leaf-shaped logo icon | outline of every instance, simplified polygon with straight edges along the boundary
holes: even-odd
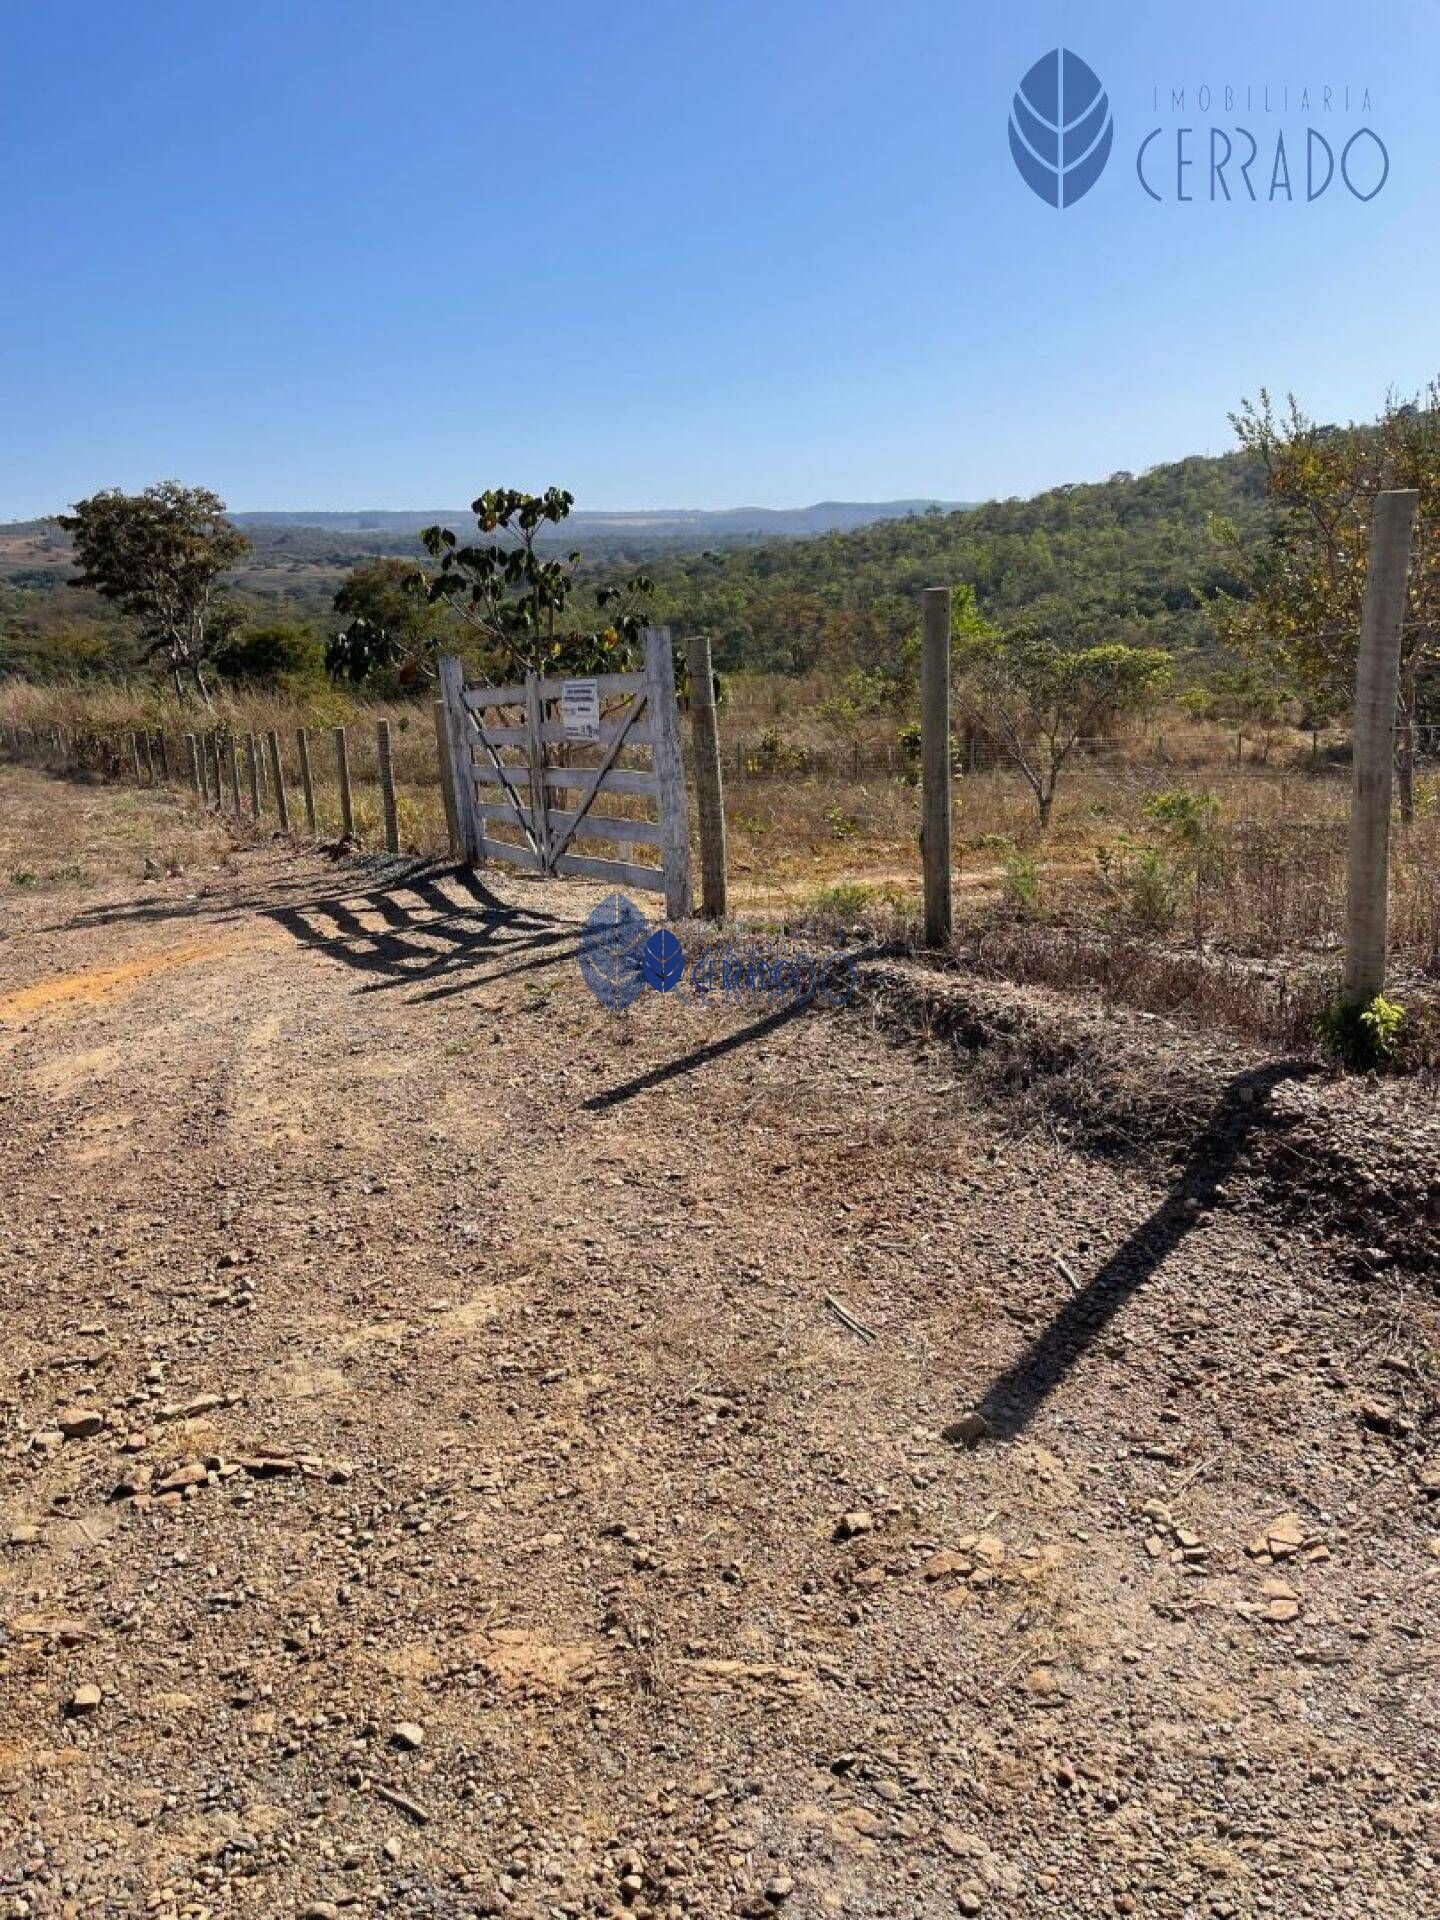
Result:
[[[579,941],[579,965],[586,984],[601,1004],[612,1010],[621,1010],[634,1002],[646,990],[645,948],[651,924],[626,896],[613,892],[605,897],[588,917]]]
[[[1038,196],[1057,209],[1073,205],[1096,183],[1108,160],[1113,141],[1113,126],[1107,94],[1095,72],[1075,54],[1061,47],[1041,57],[1025,75],[1013,99],[1009,125],[1009,144],[1020,175]]]
[[[677,937],[665,927],[652,932],[644,946],[643,969],[645,977],[651,987],[662,992],[668,992],[678,984],[683,973],[685,963],[683,949]]]

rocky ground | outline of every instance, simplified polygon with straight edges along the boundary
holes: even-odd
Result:
[[[83,789],[0,768],[0,1915],[804,1916],[1383,1915],[1435,1912],[1440,1851],[1440,1498],[1433,1276],[1401,1257],[1363,1262],[1327,1219],[1273,1206],[1243,1176],[1088,1151],[1024,1099],[996,1104],[944,1034],[923,1042],[870,1015],[650,994],[624,1016],[598,1007],[573,957],[592,889],[339,864],[274,846],[231,848],[169,798]]]

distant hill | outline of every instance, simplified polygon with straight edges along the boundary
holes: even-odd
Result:
[[[228,517],[248,535],[253,549],[237,571],[236,584],[247,598],[313,615],[327,613],[333,592],[349,569],[369,556],[388,555],[422,561],[419,530],[440,523],[463,535],[475,535],[476,520],[469,508],[421,510],[372,509],[239,512]],[[581,549],[592,566],[611,571],[656,564],[662,557],[810,538],[913,517],[940,517],[954,506],[925,498],[884,502],[823,502],[802,508],[668,509],[574,513],[558,527],[543,529],[542,540],[551,545]],[[53,519],[0,524],[0,585],[40,590],[61,586],[70,573],[70,541]]]
[[[583,551],[581,594],[638,566],[655,579],[657,619],[712,634],[718,665],[790,672],[892,662],[900,643],[915,631],[920,589],[937,583],[970,586],[983,613],[1002,627],[1061,608],[1082,611],[1103,634],[1187,651],[1215,645],[1214,601],[1243,589],[1217,522],[1226,521],[1244,542],[1258,537],[1268,517],[1261,471],[1248,456],[1189,458],[1095,483],[1060,485],[1033,496],[955,508],[923,500],[870,503],[823,502],[807,508],[573,514],[557,537]],[[234,515],[254,545],[235,578],[240,595],[260,614],[325,621],[344,573],[366,554],[397,553],[421,562],[418,528],[438,521],[467,531],[475,525],[468,512],[378,510]],[[93,596],[58,593],[71,568],[68,542],[51,521],[0,527],[0,667],[35,668],[57,634],[53,665],[63,665],[91,629],[108,637],[117,623]]]
[[[576,511],[548,537],[571,542],[612,538],[629,544],[639,541],[720,541],[741,537],[801,537],[854,529],[872,523],[937,511],[953,511],[967,503],[908,499],[883,502],[827,501],[792,509],[753,507],[712,510],[658,508],[611,512]],[[463,509],[255,512],[231,514],[230,518],[244,529],[312,528],[324,531],[393,534],[416,533],[426,525],[441,524],[458,531],[474,529],[474,514]]]

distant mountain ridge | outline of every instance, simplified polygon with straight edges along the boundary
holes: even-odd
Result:
[[[803,537],[832,532],[847,532],[877,522],[916,516],[933,511],[952,512],[974,503],[917,498],[877,502],[824,501],[798,508],[739,507],[730,509],[641,509],[625,511],[575,511],[551,536],[558,539],[610,536],[671,541],[679,538]],[[430,524],[442,524],[457,531],[474,529],[474,515],[467,509],[373,510],[258,511],[228,515],[235,524],[246,529],[312,528],[333,532],[413,533]]]

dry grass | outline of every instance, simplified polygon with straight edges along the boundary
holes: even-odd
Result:
[[[1081,753],[1062,782],[1049,832],[1040,834],[1030,792],[1013,767],[965,766],[956,784],[956,891],[961,946],[973,965],[1053,984],[1084,984],[1116,997],[1291,1041],[1307,1031],[1337,963],[1344,908],[1348,768],[1298,732],[1247,745],[1237,767],[1235,735],[1172,713]],[[736,675],[722,710],[732,895],[737,911],[771,921],[821,917],[879,925],[901,939],[911,934],[919,902],[919,797],[890,719],[871,717],[845,725],[826,712],[824,682]],[[215,717],[239,735],[280,732],[293,818],[301,819],[295,729],[310,728],[320,836],[338,833],[339,810],[330,727],[348,728],[358,838],[371,846],[382,838],[374,723],[385,716],[393,729],[402,847],[435,856],[447,845],[431,713],[425,702],[380,704],[327,690],[303,701],[286,694],[222,694]],[[159,687],[11,685],[0,687],[0,725],[67,728],[79,741],[123,743],[134,728],[166,731],[177,781],[183,779],[183,731],[197,720]],[[1420,819],[1395,833],[1391,929],[1398,969],[1409,990],[1425,996],[1440,966],[1440,774],[1420,781]],[[1191,840],[1155,815],[1156,797],[1178,793],[1198,800],[1202,822]],[[110,746],[107,767],[124,774],[129,747]]]
[[[329,689],[301,699],[286,693],[220,693],[209,716],[193,705],[181,706],[163,687],[148,685],[38,685],[14,682],[0,688],[0,724],[44,730],[59,725],[75,740],[76,757],[100,771],[130,773],[130,733],[165,734],[174,782],[183,785],[186,763],[183,735],[190,730],[221,727],[239,740],[242,793],[248,791],[244,743],[251,734],[261,743],[271,728],[280,736],[283,769],[293,821],[303,822],[297,729],[309,729],[319,835],[332,838],[340,832],[339,788],[331,729],[346,728],[357,838],[370,846],[383,839],[376,724],[382,717],[391,723],[401,845],[409,852],[439,855],[447,843],[430,709],[421,701],[374,702]]]

